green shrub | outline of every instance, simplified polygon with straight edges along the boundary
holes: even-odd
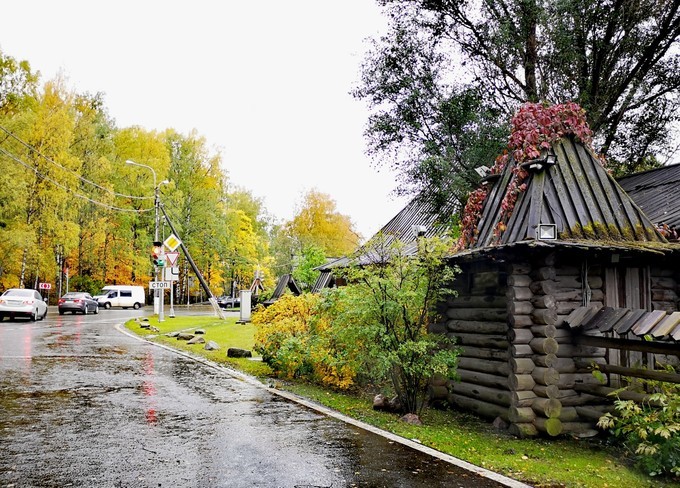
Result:
[[[665,475],[680,475],[680,414],[680,385],[666,382],[642,379],[636,379],[634,384],[643,385],[651,393],[646,401],[642,403],[618,398],[615,402],[615,414],[608,413],[599,419],[598,426],[609,430],[615,436],[622,439],[625,447],[633,454],[637,466],[650,476]]]
[[[260,307],[252,314],[252,321],[256,328],[254,350],[262,355],[263,361],[267,363],[278,376],[282,377],[293,378],[308,374],[310,367],[308,359],[309,324],[314,306],[321,299],[316,295],[306,294],[296,297],[287,293],[267,308]]]
[[[453,280],[454,270],[444,265],[442,257],[450,247],[450,242],[436,239],[421,239],[417,257],[411,255],[402,243],[378,239],[371,242],[370,247],[377,263],[343,269],[349,285],[313,296],[284,297],[268,308],[253,314],[253,323],[258,327],[255,349],[279,376],[294,378],[301,377],[322,385],[344,390],[371,384],[398,396],[405,411],[419,413],[425,404],[428,382],[435,374],[451,378],[455,373],[458,351],[445,335],[428,334],[427,327],[436,317],[436,304],[450,292],[446,287]]]
[[[346,289],[338,289],[319,295],[304,294],[297,297],[286,295],[266,309],[258,309],[253,315],[253,323],[257,328],[255,339],[255,350],[262,355],[263,359],[273,370],[277,376],[287,378],[302,378],[322,385],[344,390],[354,387],[359,370],[369,371],[366,362],[371,356],[367,353],[368,337],[367,328],[353,321],[349,315],[342,312],[346,309],[344,298]]]

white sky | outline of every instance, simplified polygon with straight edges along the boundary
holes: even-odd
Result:
[[[402,209],[406,201],[390,195],[396,184],[388,169],[375,170],[367,157],[362,133],[368,116],[363,103],[348,95],[358,79],[366,38],[380,33],[385,23],[374,0],[262,0],[253,2],[206,0],[118,0],[110,3],[87,0],[19,0],[4,3],[0,47],[4,54],[30,62],[33,70],[40,71],[45,82],[61,71],[77,92],[103,92],[107,109],[119,128],[137,125],[153,131],[172,128],[187,135],[193,128],[220,152],[232,184],[243,187],[264,200],[267,210],[280,220],[292,218],[304,194],[313,187],[335,199],[338,212],[349,216],[365,239],[370,237]]]

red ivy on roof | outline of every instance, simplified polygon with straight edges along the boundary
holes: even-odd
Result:
[[[571,102],[563,104],[553,105],[534,103],[525,103],[511,121],[512,129],[507,151],[497,158],[491,174],[500,174],[506,166],[511,153],[515,165],[512,169],[512,176],[501,204],[501,217],[494,230],[495,240],[499,240],[514,209],[518,196],[526,190],[527,171],[518,165],[525,161],[540,158],[542,152],[550,149],[553,143],[566,136],[573,135],[585,145],[592,148],[592,133],[586,121],[585,112],[577,103]],[[461,237],[458,243],[458,249],[467,248],[475,242],[478,236],[478,226],[484,202],[489,190],[487,184],[472,192],[465,207],[461,224]]]

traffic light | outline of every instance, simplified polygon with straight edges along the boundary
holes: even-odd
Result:
[[[164,267],[165,265],[165,255],[163,251],[162,242],[154,241],[152,249],[151,256],[152,261],[155,266]]]

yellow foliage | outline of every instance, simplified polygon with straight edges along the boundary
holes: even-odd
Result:
[[[301,243],[303,247],[314,246],[321,248],[329,256],[341,256],[349,254],[357,248],[361,236],[355,231],[353,223],[349,217],[336,212],[336,203],[326,194],[313,190],[306,194],[301,208],[293,220],[286,223],[288,235],[295,236]]]
[[[291,377],[306,374],[309,379],[334,388],[346,390],[354,386],[357,373],[350,361],[342,357],[345,348],[336,344],[329,336],[332,332],[330,319],[322,315],[315,308],[322,298],[317,294],[306,294],[298,297],[288,294],[278,300],[268,308],[261,308],[254,313],[252,319],[257,328],[255,336],[255,348],[280,376]]]

